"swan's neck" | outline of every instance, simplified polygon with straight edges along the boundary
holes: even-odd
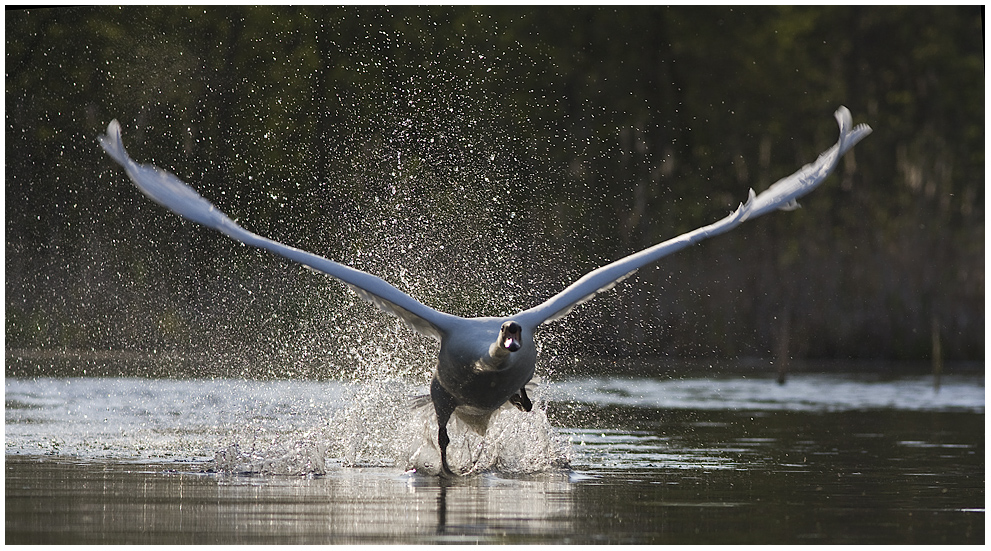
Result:
[[[491,344],[489,348],[489,357],[493,360],[499,363],[504,362],[506,358],[508,358],[511,352],[503,346],[498,341]]]
[[[511,352],[503,347],[497,342],[490,345],[487,356],[478,359],[476,363],[476,368],[484,370],[501,370],[507,367]]]

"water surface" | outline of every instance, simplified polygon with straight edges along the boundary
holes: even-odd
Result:
[[[735,377],[676,379],[593,378],[542,383],[538,411],[532,415],[508,409],[500,413],[484,439],[463,430],[453,445],[459,466],[473,469],[471,476],[449,481],[412,470],[430,463],[430,418],[409,408],[409,396],[419,389],[404,383],[347,384],[333,381],[269,381],[114,378],[8,378],[5,383],[7,543],[747,543],[984,543],[984,388],[982,376],[945,376],[937,393],[928,378],[797,374],[781,387],[770,379]]]

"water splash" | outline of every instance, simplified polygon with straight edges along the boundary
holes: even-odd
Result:
[[[480,434],[455,415],[448,426],[451,442],[448,448],[449,461],[454,469],[466,474],[477,474],[492,471],[517,475],[566,469],[570,465],[572,452],[569,444],[548,421],[545,410],[538,405],[530,412],[522,412],[512,406],[506,405],[493,414],[485,434]],[[435,416],[427,416],[426,423],[422,424],[419,448],[408,458],[409,468],[432,474],[439,473],[440,455],[436,441],[437,425]]]
[[[213,460],[215,470],[234,473],[291,474],[296,475],[323,474],[334,468],[390,467],[432,474],[439,473],[440,457],[437,442],[437,421],[431,403],[417,396],[426,389],[394,377],[385,380],[345,384],[339,405],[318,427],[299,427],[286,431],[271,427],[270,420],[258,419],[246,426],[238,427],[229,434],[227,443],[216,454]],[[492,471],[515,474],[535,473],[567,468],[571,455],[570,447],[548,420],[542,405],[539,401],[532,412],[523,413],[508,405],[494,413],[484,434],[479,434],[456,416],[448,426],[452,441],[449,451],[451,463],[465,474],[475,474]]]
[[[311,475],[369,468],[432,473],[437,471],[436,420],[428,401],[417,404],[413,397],[426,391],[426,384],[401,378],[356,382],[324,381],[260,381],[233,379],[43,378],[5,379],[5,446],[7,455],[58,456],[88,460],[138,461],[169,464],[192,463],[201,469],[240,474]],[[629,468],[686,465],[710,470],[732,467],[732,460],[753,444],[732,428],[717,445],[700,445],[660,433],[631,431],[627,422],[611,418],[616,407],[637,409],[659,416],[658,410],[749,412],[742,416],[751,419],[756,412],[915,411],[984,413],[983,375],[948,376],[940,393],[934,393],[924,378],[909,376],[886,381],[858,376],[798,374],[782,389],[772,381],[732,378],[661,381],[646,379],[591,379],[549,383],[530,392],[536,407],[528,414],[507,406],[495,413],[485,434],[480,436],[455,417],[450,424],[452,465],[467,473],[527,474],[559,472],[569,466]],[[588,410],[593,415],[567,413],[552,427],[545,410],[547,400]]]

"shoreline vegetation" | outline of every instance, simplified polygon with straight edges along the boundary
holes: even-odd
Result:
[[[95,139],[115,117],[134,140],[131,155],[176,173],[251,231],[380,276],[427,305],[462,316],[502,315],[553,295],[591,269],[723,217],[748,195],[801,168],[836,139],[831,113],[842,104],[875,130],[796,211],[775,213],[643,270],[537,335],[549,356],[560,358],[768,358],[792,372],[817,361],[918,362],[952,374],[955,363],[985,361],[985,67],[982,6],[443,7],[128,7],[102,6],[6,11],[5,262],[5,349],[10,350],[158,350],[204,365],[207,372],[270,377],[320,376],[329,365],[357,365],[407,345],[409,334],[334,282],[180,220],[139,194],[100,149]]]

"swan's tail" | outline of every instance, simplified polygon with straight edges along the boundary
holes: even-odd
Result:
[[[411,410],[418,410],[430,406],[432,407],[432,402],[431,398],[429,394],[424,394],[422,395],[417,395],[409,397],[409,405]]]

